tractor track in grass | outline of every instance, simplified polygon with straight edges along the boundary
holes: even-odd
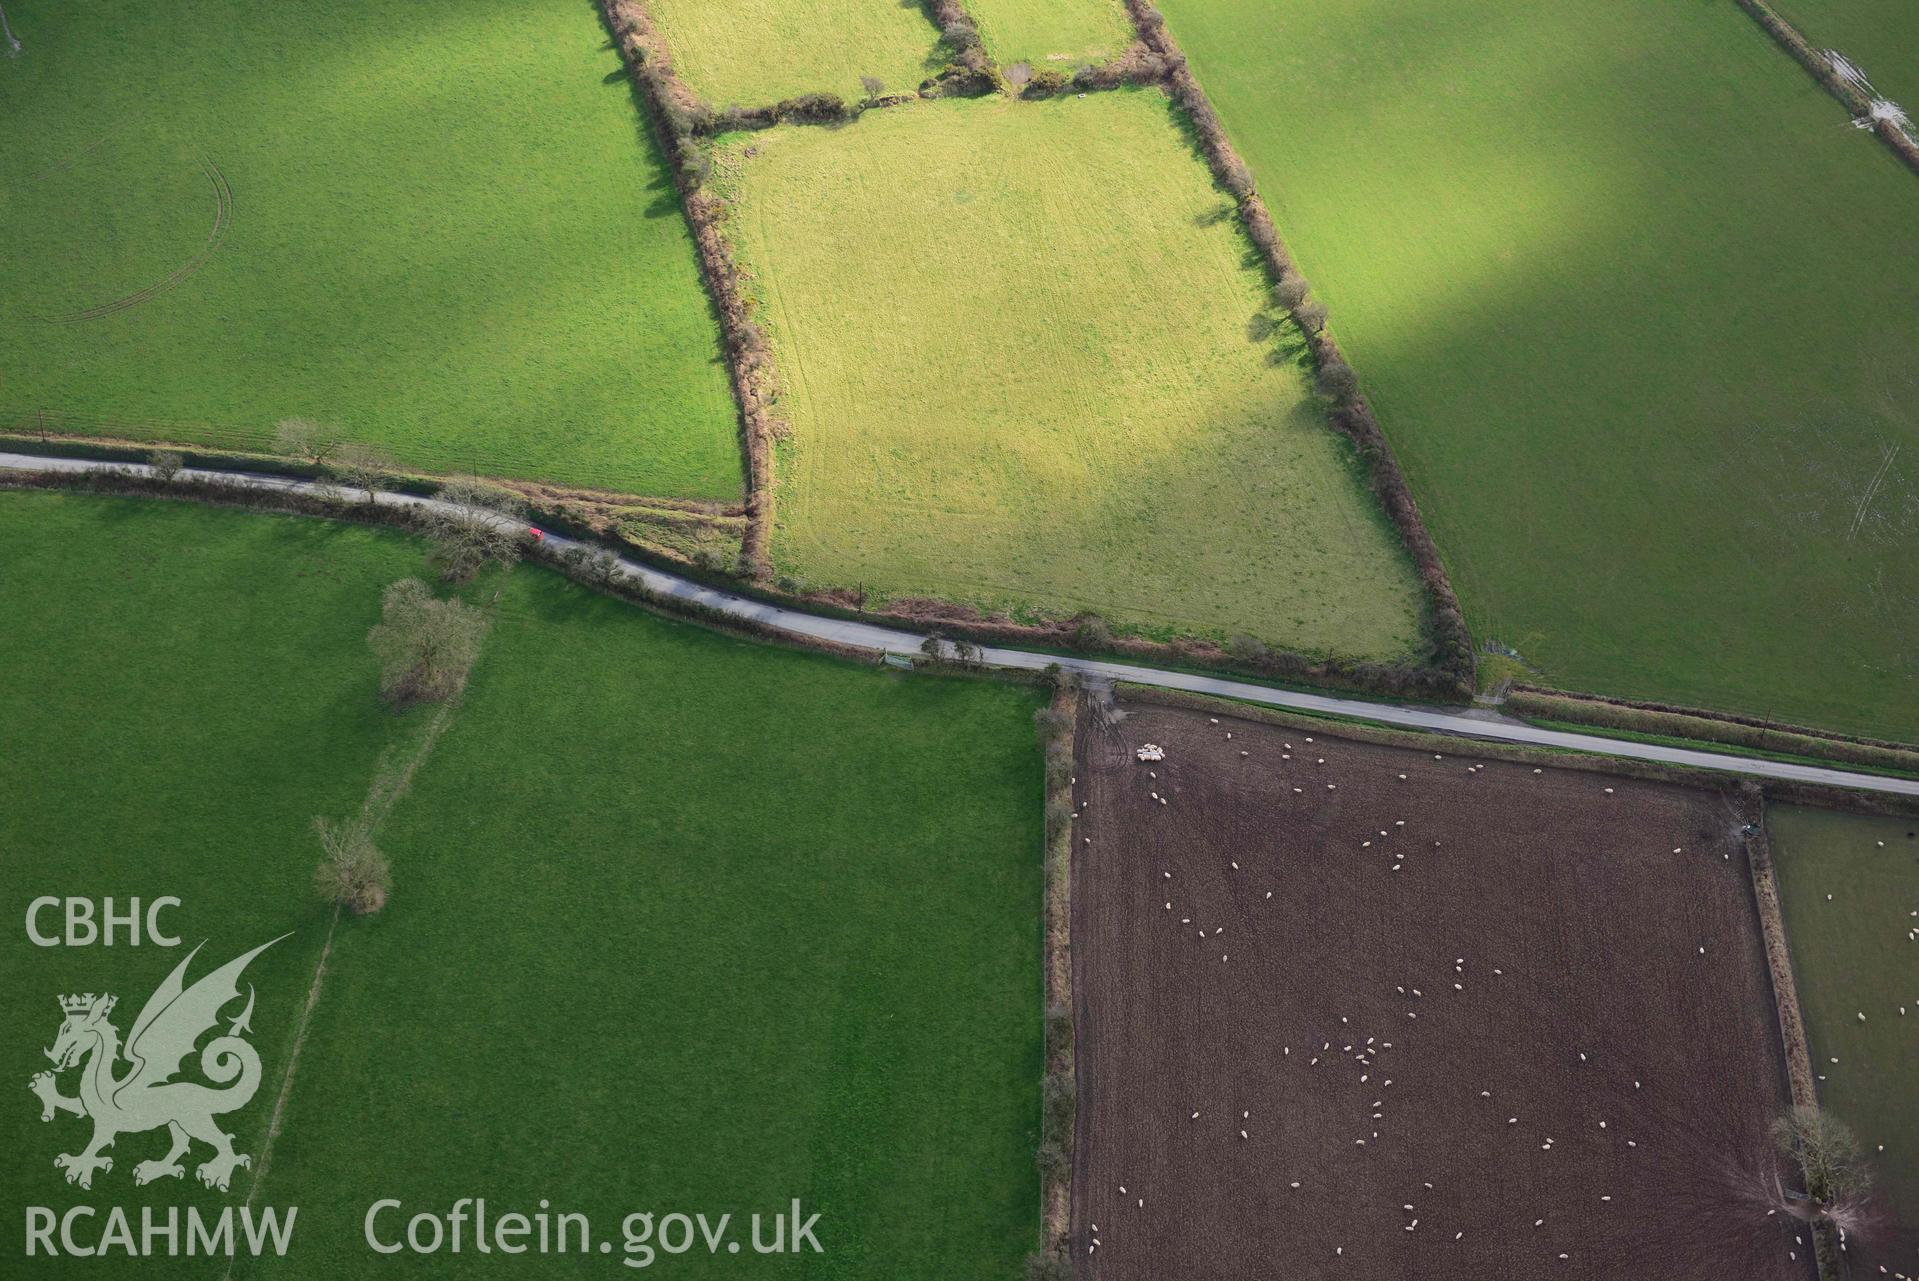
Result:
[[[223,172],[209,157],[201,155],[202,170],[213,190],[215,202],[214,222],[200,251],[160,280],[126,295],[80,311],[54,316],[43,315],[37,318],[47,323],[65,325],[82,323],[127,311],[177,287],[200,271],[220,245],[231,222],[233,199],[231,188]]]
[[[1260,685],[1223,676],[988,645],[978,652],[982,666],[1035,673],[1054,667],[1095,683],[1124,682],[1432,733],[1723,772],[1766,779],[1919,798],[1919,779],[1893,777],[1552,729],[1446,706],[1380,702]],[[616,557],[617,580],[670,608],[676,606],[721,617],[800,641],[869,650],[877,654],[921,656],[926,634],[867,622],[825,616],[726,591],[623,557]],[[147,465],[0,452],[0,471],[75,473],[117,472],[150,477],[154,470]],[[187,468],[178,474],[188,480],[307,495],[326,488],[318,483],[281,476]],[[439,507],[439,500],[406,493],[377,492],[371,500],[382,507]],[[589,545],[548,532],[544,545],[556,552]]]

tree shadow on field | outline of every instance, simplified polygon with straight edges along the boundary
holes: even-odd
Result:
[[[1267,359],[1269,364],[1278,367],[1290,365],[1309,375],[1314,372],[1309,342],[1297,325],[1287,324],[1280,330],[1281,338],[1268,353]]]
[[[654,175],[646,184],[645,190],[656,194],[643,210],[643,215],[650,219],[681,216],[680,198],[676,187],[670,177],[662,172]]]
[[[1293,366],[1310,376],[1313,371],[1310,356],[1310,345],[1303,331],[1290,316],[1278,315],[1263,309],[1249,317],[1246,327],[1247,340],[1254,345],[1273,344],[1266,355],[1267,363],[1275,367]]]
[[[1223,201],[1213,208],[1196,215],[1193,221],[1195,226],[1202,228],[1215,227],[1230,220],[1236,215],[1236,206]]]
[[[681,196],[672,171],[673,159],[638,78],[634,74],[610,31],[600,47],[618,60],[618,68],[601,79],[606,87],[624,87],[632,103],[635,141],[643,156],[653,161],[645,190],[655,195],[641,211],[646,219],[683,219],[684,213]],[[717,342],[722,327],[720,310],[701,272],[701,290],[715,333],[717,348],[710,364],[730,369]],[[594,0],[586,0],[586,6],[594,15],[593,20],[605,31],[606,16]]]
[[[598,46],[618,60],[617,67],[603,76],[601,82],[604,86],[624,89],[632,101],[636,142],[644,154],[656,161],[645,189],[658,195],[643,208],[643,216],[650,219],[682,217],[682,210],[679,193],[670,172],[671,158],[657,129],[652,109],[639,82],[626,62],[615,40],[610,36]],[[589,1],[588,6],[604,30],[604,17],[598,5]]]
[[[937,74],[953,61],[953,51],[947,43],[934,11],[932,0],[899,0],[899,8],[906,10],[919,10],[935,34],[934,43],[922,63],[922,70],[929,74]]]

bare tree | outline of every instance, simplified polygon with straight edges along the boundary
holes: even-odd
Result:
[[[1856,1136],[1844,1122],[1814,1106],[1800,1106],[1777,1119],[1771,1132],[1780,1152],[1800,1168],[1810,1202],[1811,1219],[1829,1221],[1844,1231],[1860,1225],[1872,1186],[1872,1174]],[[1787,1207],[1795,1213],[1804,1213],[1799,1207]]]
[[[595,587],[608,588],[620,583],[625,578],[619,557],[607,548],[575,543],[559,554],[560,563],[575,578]]]
[[[1070,642],[1075,648],[1083,650],[1105,650],[1111,648],[1115,637],[1110,626],[1101,616],[1089,612],[1076,616]]]
[[[174,451],[156,450],[149,454],[148,463],[156,477],[164,482],[175,479],[184,466],[184,457],[178,452]]]
[[[381,694],[397,706],[444,701],[460,692],[478,655],[487,624],[481,612],[456,599],[435,599],[427,585],[414,577],[395,582],[387,588],[383,598],[383,621],[370,630],[367,641],[381,665]]]
[[[526,535],[524,502],[516,495],[468,480],[457,480],[444,485],[437,496],[441,503],[425,510],[423,528],[436,545],[432,561],[444,580],[455,583],[469,581],[489,560],[506,566],[519,558]]]
[[[331,824],[324,817],[316,817],[313,825],[324,854],[315,874],[316,888],[325,900],[363,915],[377,911],[385,905],[391,886],[390,867],[385,857],[376,847],[365,821]]]
[[[1271,654],[1270,647],[1258,638],[1248,634],[1237,634],[1231,637],[1227,645],[1227,651],[1234,660],[1249,665],[1258,665],[1267,661]]]
[[[395,465],[390,457],[375,447],[362,443],[349,441],[340,444],[335,455],[325,466],[329,477],[343,486],[364,491],[366,502],[373,503],[379,490],[387,485]]]
[[[1315,384],[1319,394],[1339,403],[1349,402],[1357,393],[1359,384],[1356,373],[1345,361],[1338,359],[1328,359],[1321,364],[1316,375]]]
[[[277,452],[301,459],[317,467],[324,466],[339,450],[343,442],[336,430],[312,420],[301,418],[283,419],[277,424],[274,437],[274,447]]]
[[[1271,292],[1274,300],[1279,307],[1289,312],[1300,306],[1310,294],[1310,287],[1303,277],[1297,273],[1289,271],[1281,276]]]
[[[879,77],[869,76],[862,76],[860,81],[865,96],[863,106],[870,106],[884,94],[886,85]]]

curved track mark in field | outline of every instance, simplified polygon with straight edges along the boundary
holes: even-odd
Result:
[[[213,190],[215,201],[214,222],[200,251],[160,280],[132,293],[81,311],[58,316],[40,316],[40,320],[56,324],[74,324],[101,318],[128,310],[174,288],[196,274],[208,261],[223,239],[231,220],[233,196],[224,174],[215,163],[203,155],[201,159],[203,171]]]
[[[1846,534],[1846,541],[1850,542],[1855,539],[1867,516],[1901,447],[1898,442],[1885,449],[1880,465],[1871,478],[1856,507],[1853,519]]]

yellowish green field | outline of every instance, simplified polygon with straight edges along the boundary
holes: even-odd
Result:
[[[1067,73],[1085,63],[1100,61],[1125,48],[1133,39],[1132,27],[1120,0],[968,0],[967,9],[974,19],[989,50],[1003,66],[1022,59],[1037,68],[1050,67]]]
[[[1797,986],[1811,1044],[1821,1104],[1853,1126],[1869,1154],[1889,1210],[1907,1235],[1905,1262],[1919,1263],[1919,944],[1908,936],[1919,923],[1919,820],[1869,817],[1808,808],[1778,807],[1769,818]]]
[[[1019,610],[1089,611],[1151,631],[1249,632],[1277,645],[1378,657],[1406,654],[1419,637],[1419,589],[1396,539],[1365,489],[1347,444],[1327,427],[1288,340],[1260,332],[1263,278],[1247,264],[1249,248],[1159,93],[1122,91],[1036,104],[1002,99],[933,103],[869,115],[851,130],[788,129],[756,134],[722,157],[725,185],[739,203],[732,234],[763,298],[794,431],[780,464],[775,556],[779,570],[815,585],[860,585],[890,595],[935,595]]]
[[[648,0],[647,8],[667,41],[678,73],[690,88],[717,107],[735,103],[754,107],[808,92],[832,92],[853,100],[861,91],[861,76],[876,76],[894,91],[910,90],[944,62],[935,52],[940,38],[919,3],[896,0]]]

